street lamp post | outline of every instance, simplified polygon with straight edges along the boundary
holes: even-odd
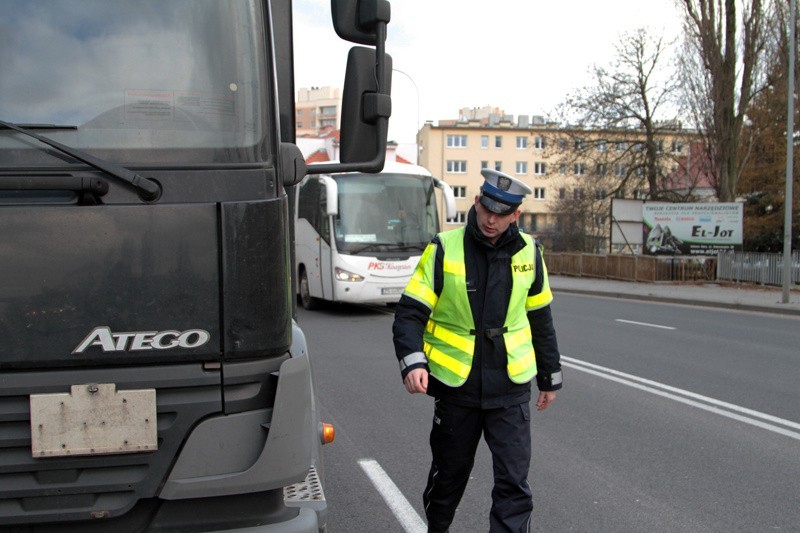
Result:
[[[785,195],[784,208],[785,212],[784,231],[782,290],[782,303],[790,303],[790,287],[792,283],[792,217],[793,197],[792,193],[793,177],[794,118],[795,77],[794,75],[796,46],[795,41],[796,9],[796,0],[790,0],[790,26],[787,101],[787,151]]]
[[[415,144],[416,145],[415,156],[415,164],[419,165],[419,145],[417,141],[417,137],[419,130],[420,106],[420,100],[419,91],[417,86],[413,78],[407,73],[399,69],[393,68],[393,72],[394,71],[401,74],[408,78],[411,82],[415,90],[416,96],[416,104],[417,108],[416,121]]]

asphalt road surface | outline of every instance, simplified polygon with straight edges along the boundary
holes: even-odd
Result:
[[[533,458],[530,477],[534,495],[534,532],[650,532],[654,531],[707,532],[800,531],[800,318],[599,297],[557,294],[553,307],[566,383],[551,409],[533,415]],[[391,342],[392,309],[349,306],[327,306],[318,312],[299,310],[298,320],[307,337],[324,419],[336,425],[336,441],[324,448],[325,489],[329,507],[329,532],[425,532],[421,495],[430,461],[428,440],[432,411],[432,398],[409,394],[403,389]],[[488,531],[492,470],[489,449],[480,445],[473,473],[451,529],[452,533]]]

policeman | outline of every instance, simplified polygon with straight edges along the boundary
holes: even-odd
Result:
[[[527,479],[531,454],[530,410],[531,380],[536,377],[539,392],[536,404],[538,411],[549,407],[562,385],[560,358],[549,305],[553,301],[540,245],[516,227],[521,202],[532,191],[523,183],[499,171],[483,169],[484,183],[469,212],[467,226],[438,234],[427,247],[396,308],[393,332],[395,349],[405,387],[411,393],[426,393],[435,398],[433,422],[430,438],[432,461],[423,498],[429,531],[447,531],[466,486],[473,464],[476,449],[482,433],[493,458],[494,482],[490,520],[490,532],[529,532],[532,507],[531,489]]]

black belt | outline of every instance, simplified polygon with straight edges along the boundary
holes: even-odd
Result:
[[[508,331],[508,327],[502,327],[500,328],[493,328],[481,330],[482,331],[476,330],[470,330],[470,334],[475,336],[482,335],[488,338],[492,338],[501,336]]]

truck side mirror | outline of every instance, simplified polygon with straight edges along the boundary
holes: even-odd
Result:
[[[377,23],[382,22],[387,25],[391,16],[390,3],[386,0],[332,0],[331,4],[333,24],[337,35],[344,40],[364,45],[375,46],[378,42]]]
[[[381,169],[384,163],[388,129],[388,120],[391,113],[391,101],[390,92],[392,65],[391,56],[385,55],[386,67],[384,73],[383,92],[376,84],[376,53],[372,48],[352,47],[348,56],[346,76],[343,92],[340,146],[340,159],[341,163],[371,162],[379,158]]]

